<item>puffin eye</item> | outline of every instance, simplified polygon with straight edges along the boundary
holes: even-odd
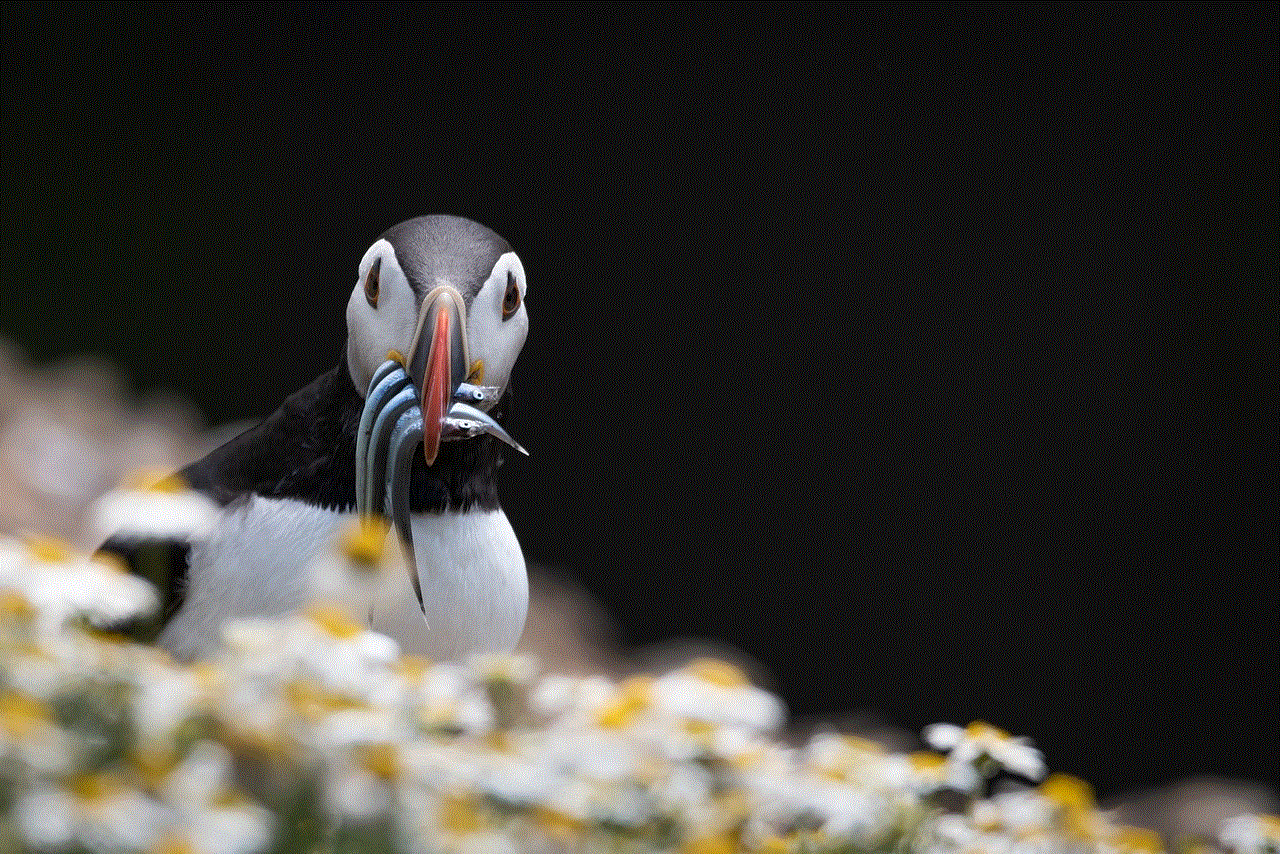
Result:
[[[365,295],[370,306],[376,309],[378,303],[380,272],[381,256],[374,261],[365,279]]]
[[[521,295],[513,273],[508,270],[507,286],[503,302],[503,320],[509,319],[519,308],[521,303]]]

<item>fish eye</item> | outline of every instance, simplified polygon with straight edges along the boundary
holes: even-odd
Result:
[[[366,298],[371,307],[377,308],[379,292],[381,256],[374,261],[365,279],[364,289]]]
[[[504,295],[503,306],[503,319],[507,320],[519,309],[521,302],[521,295],[513,272],[508,271],[506,291]]]

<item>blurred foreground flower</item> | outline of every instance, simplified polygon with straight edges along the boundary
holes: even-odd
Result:
[[[1034,780],[1041,778],[1045,771],[1042,753],[1029,745],[1029,740],[1023,737],[1014,737],[1003,730],[981,721],[977,721],[964,728],[945,723],[933,724],[926,728],[924,735],[927,742],[936,749],[950,751],[948,761],[956,765],[972,767],[984,776],[990,777],[1000,770],[1006,770]]]
[[[105,626],[151,613],[157,607],[158,601],[155,591],[147,582],[127,573],[123,567],[104,556],[88,557],[76,554],[67,543],[47,538],[31,538],[26,542],[4,538],[0,542],[0,589],[6,589],[17,595],[34,609],[33,629],[44,637],[55,637],[68,621],[82,619],[95,626]]]
[[[1280,817],[1267,815],[1240,815],[1224,821],[1219,831],[1219,839],[1228,850],[1245,854],[1280,854]]]
[[[132,472],[120,487],[105,494],[96,500],[90,508],[90,524],[98,543],[112,536],[128,541],[170,540],[197,541],[206,539],[212,531],[218,512],[217,504],[203,494],[189,488],[180,476],[162,471],[142,471]]]
[[[893,753],[874,743],[828,731],[796,749],[777,740],[783,705],[729,664],[704,658],[661,676],[621,680],[543,675],[528,656],[479,656],[464,662],[433,662],[402,655],[394,642],[333,602],[378,594],[382,532],[351,530],[314,567],[313,602],[297,614],[227,624],[220,652],[208,662],[183,666],[156,649],[103,634],[94,625],[145,612],[155,599],[146,583],[52,541],[0,541],[0,850],[242,854],[253,852],[653,852],[695,854],[746,852],[1141,852],[1161,849],[1153,833],[1111,825],[1082,781],[1054,774],[1043,785],[964,799],[961,811],[945,811],[944,792],[977,793],[983,776],[1000,767],[1035,779],[1045,771],[1039,751],[987,724],[931,726],[925,737],[950,755]],[[1275,839],[1273,819],[1238,819],[1223,831],[1223,842],[1237,851],[1264,851]]]

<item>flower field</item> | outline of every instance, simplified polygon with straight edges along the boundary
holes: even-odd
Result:
[[[401,654],[393,640],[365,629],[336,602],[359,600],[380,573],[380,538],[354,528],[315,566],[315,600],[298,614],[227,624],[222,649],[212,660],[184,665],[155,647],[131,643],[100,628],[150,611],[157,598],[147,582],[52,539],[0,539],[0,851],[238,854],[253,852],[814,852],[1147,852],[1167,850],[1154,832],[1118,825],[1096,807],[1085,781],[1049,773],[1032,743],[985,723],[933,725],[923,735],[934,751],[895,753],[860,738],[824,731],[797,747],[782,741],[783,705],[728,663],[704,658],[667,673],[616,680],[545,674],[529,656],[492,656],[439,664]],[[1245,815],[1224,823],[1218,839],[1181,840],[1181,851],[1275,852],[1280,844],[1280,824],[1272,817]]]

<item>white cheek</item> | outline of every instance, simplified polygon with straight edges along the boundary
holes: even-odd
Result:
[[[490,340],[496,342],[492,349],[492,355],[486,361],[486,383],[505,388],[517,358],[523,346],[527,334],[528,320],[523,305],[517,313],[506,321],[499,321],[500,327]]]
[[[386,244],[380,274],[378,305],[375,309],[365,297],[363,276],[358,280],[347,305],[347,323],[348,335],[347,358],[354,385],[363,396],[374,372],[385,361],[388,351],[394,349],[407,355],[417,317],[415,300],[412,290]],[[362,263],[362,270],[367,271],[367,263]]]
[[[502,320],[502,303],[506,291],[508,270],[515,272],[519,281],[524,282],[523,269],[515,253],[507,253],[495,266],[494,271],[474,299],[468,317],[468,331],[472,359],[481,358],[485,363],[485,385],[505,388],[528,332],[528,317],[523,302],[516,314],[506,320]]]
[[[366,312],[370,310],[363,294],[362,286],[358,286],[353,292],[347,305],[347,361],[353,383],[362,396],[366,394],[369,383],[372,377],[372,371],[364,354],[368,352],[371,344],[371,319],[366,316]]]

